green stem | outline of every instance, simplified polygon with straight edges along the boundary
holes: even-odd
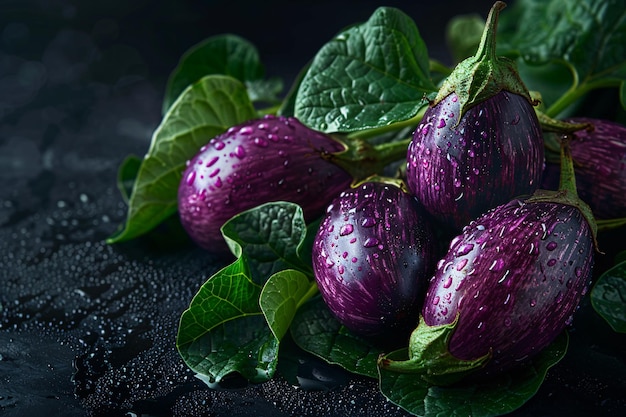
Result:
[[[384,168],[391,163],[405,158],[411,138],[399,141],[389,142],[373,146],[361,138],[345,137],[343,141],[347,149],[341,153],[327,154],[327,159],[339,166],[351,174],[355,181],[358,182],[372,175],[381,174]]]
[[[559,191],[566,191],[573,197],[578,198],[574,166],[573,160],[569,143],[571,136],[563,136],[561,140],[560,154],[561,156],[560,160],[561,162],[560,174]]]
[[[500,1],[496,1],[490,10],[487,19],[476,54],[475,55],[476,60],[482,60],[484,59],[494,61],[497,59],[496,48],[496,35],[499,12],[506,7],[506,3]]]
[[[304,295],[298,302],[296,306],[296,310],[297,310],[305,303],[314,296],[318,294],[319,293],[319,289],[315,281],[312,281],[310,286],[308,290]]]

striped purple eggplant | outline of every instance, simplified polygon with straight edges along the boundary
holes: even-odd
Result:
[[[577,195],[573,164],[567,138],[560,143],[562,167],[558,191],[537,190],[531,197],[516,198],[483,214],[463,228],[461,233],[451,240],[447,253],[439,262],[427,290],[418,326],[411,335],[409,346],[409,360],[395,361],[382,356],[378,366],[395,371],[416,373],[431,383],[445,385],[459,381],[469,373],[482,377],[502,372],[526,363],[551,343],[570,323],[590,284],[595,257],[597,226],[589,208]]]
[[[510,368],[539,352],[556,338],[570,321],[589,285],[594,261],[594,241],[591,227],[579,209],[573,206],[557,203],[515,199],[488,212],[464,228],[462,234],[453,239],[447,253],[439,263],[426,295],[422,312],[424,323],[428,326],[446,325],[458,320],[449,342],[449,351],[454,357],[464,360],[473,360],[492,353],[486,370],[501,371]]]
[[[495,35],[498,11],[504,7],[504,3],[496,2],[489,15],[477,54],[460,63],[446,80],[423,117],[408,148],[406,178],[408,187],[432,215],[440,221],[458,230],[484,212],[515,197],[533,192],[539,187],[544,163],[543,141],[539,122],[533,107],[535,102],[519,77],[512,61],[495,55]]]
[[[283,200],[301,204],[307,222],[322,215],[330,200],[351,184],[352,176],[326,158],[329,154],[343,151],[345,146],[329,136],[310,129],[294,118],[266,116],[263,118],[249,121],[231,128],[227,132],[212,139],[189,161],[178,189],[178,206],[181,222],[190,237],[200,246],[212,251],[226,251],[226,246],[220,231],[221,226],[234,215],[263,203]]]
[[[398,340],[405,343],[411,330],[415,327],[428,278],[432,274],[437,257],[436,242],[429,218],[412,196],[395,185],[378,182],[366,182],[356,188],[349,189],[333,200],[319,227],[313,246],[313,264],[316,280],[323,299],[340,322],[356,334],[369,338],[385,341]]]
[[[593,131],[581,130],[574,133],[574,137],[570,142],[571,151],[575,166],[577,187],[580,198],[590,206],[595,216],[600,219],[609,219],[626,217],[626,126],[612,121],[579,117],[565,120],[571,123],[590,123],[593,127]],[[559,163],[547,163],[542,186],[547,189],[557,189],[559,180]]]

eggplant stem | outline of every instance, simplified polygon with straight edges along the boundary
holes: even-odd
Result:
[[[485,28],[482,34],[478,49],[475,55],[476,59],[486,59],[494,61],[497,59],[496,48],[496,39],[495,41],[499,12],[506,7],[506,3],[502,1],[496,1],[490,10],[486,21]]]

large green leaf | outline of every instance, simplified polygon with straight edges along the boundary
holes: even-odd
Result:
[[[392,402],[415,415],[433,417],[487,417],[507,414],[520,407],[535,395],[543,381],[549,368],[559,362],[566,352],[568,343],[567,333],[564,332],[555,342],[535,357],[529,365],[524,367],[481,382],[462,382],[449,386],[437,386],[428,384],[416,374],[392,372],[381,368],[379,379],[381,392]],[[403,360],[409,358],[405,349],[404,356],[401,351],[395,352],[392,359]]]
[[[256,48],[252,43],[236,35],[230,34],[221,34],[209,38],[195,45],[183,54],[177,66],[170,75],[166,88],[163,104],[163,110],[164,114],[187,87],[207,75],[225,75],[230,76],[244,83],[249,82],[257,82],[262,79],[265,71]]]
[[[295,106],[295,116],[311,127],[326,132],[347,132],[384,126],[412,118],[424,104],[424,94],[437,90],[430,77],[427,48],[413,20],[397,8],[381,7],[376,10],[367,22],[348,28],[322,47],[315,57],[298,90]]]
[[[263,382],[272,377],[277,367],[279,344],[286,332],[297,309],[317,288],[304,272],[286,268],[293,264],[307,265],[294,257],[306,231],[301,208],[292,203],[277,202],[262,205],[235,216],[223,226],[222,231],[238,258],[231,264],[216,273],[205,282],[181,317],[176,343],[179,353],[187,365],[209,384],[218,383],[226,375],[236,372],[253,382]]]
[[[329,363],[338,365],[351,372],[373,378],[377,378],[377,359],[383,351],[373,346],[365,340],[353,334],[340,324],[326,306],[322,298],[318,297],[304,304],[297,312],[291,326],[291,334],[293,339],[300,348],[322,358]]]
[[[131,194],[126,221],[122,229],[108,239],[109,243],[119,242],[137,237],[151,230],[177,211],[177,192],[186,161],[192,158],[209,140],[232,126],[255,117],[256,113],[249,99],[244,85],[232,77],[213,75],[205,77],[185,90],[171,107],[154,133],[150,147],[142,162]]]
[[[525,61],[532,65],[542,65],[552,62],[565,63],[574,74],[572,90],[548,113],[553,116],[583,94],[591,89],[610,86],[617,87],[626,79],[626,52],[624,48],[626,41],[626,2],[622,0],[517,0],[510,13],[502,14],[503,38],[507,48],[516,50]]]
[[[602,274],[598,279],[591,292],[590,296],[592,305],[597,312],[604,318],[615,331],[622,333],[626,333],[626,261],[622,261]]]

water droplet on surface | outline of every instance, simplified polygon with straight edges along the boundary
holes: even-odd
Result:
[[[239,131],[240,134],[243,135],[248,135],[252,133],[253,133],[254,129],[250,126],[243,126]]]
[[[235,150],[234,154],[237,158],[242,159],[244,158],[246,154],[244,146],[238,145]]]
[[[341,236],[345,236],[350,234],[353,232],[354,228],[352,224],[345,224],[347,225],[343,225],[340,230],[340,234]]]
[[[532,307],[536,306],[537,302],[535,299],[531,299],[529,302],[530,306]]]
[[[550,267],[554,266],[557,262],[558,261],[554,258],[553,258],[549,260],[548,259],[547,265]]]
[[[438,128],[444,128],[446,125],[446,123],[444,119],[442,119],[444,118],[440,119],[438,124],[437,125]]]
[[[446,279],[444,283],[443,282],[443,287],[445,288],[449,288],[452,284],[452,277],[450,274]]]
[[[186,180],[186,184],[190,186],[193,185],[194,182],[196,177],[196,173],[195,171],[191,171],[187,176]]]
[[[338,265],[338,270],[339,274],[344,274],[345,270],[344,266],[342,265]]]
[[[255,137],[253,141],[254,144],[260,147],[266,147],[269,145],[268,141],[263,138],[259,137]]]
[[[433,299],[432,303],[433,305],[437,305],[440,301],[440,297],[439,296],[435,296]]]
[[[216,150],[222,150],[226,146],[224,142],[222,141],[215,141],[213,145]]]
[[[473,244],[469,243],[471,244],[466,244],[462,246],[457,250],[456,255],[457,256],[462,256],[466,255],[473,250],[474,246],[474,244]]]
[[[546,249],[549,251],[553,251],[558,245],[555,241],[551,241],[546,245]]]

